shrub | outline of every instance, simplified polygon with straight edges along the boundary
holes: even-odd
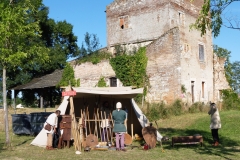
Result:
[[[239,111],[240,107],[240,100],[238,96],[238,94],[231,90],[223,90],[223,109],[227,110],[234,109],[238,109]]]
[[[176,116],[183,114],[182,113],[182,105],[180,100],[178,99],[176,100],[175,100],[173,104],[171,106],[172,114]]]
[[[99,87],[107,87],[107,85],[104,79],[104,77],[101,77],[98,82],[97,85]]]
[[[197,103],[194,103],[189,107],[188,112],[191,113],[203,112],[204,110],[204,108],[206,108],[204,104],[205,103],[199,102],[195,102]]]

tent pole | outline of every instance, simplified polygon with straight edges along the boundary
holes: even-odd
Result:
[[[132,113],[133,111],[132,107],[134,106],[131,106],[131,132],[132,139],[134,139],[133,134],[133,118],[132,117],[133,117]]]

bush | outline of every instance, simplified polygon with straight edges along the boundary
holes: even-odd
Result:
[[[176,116],[177,116],[182,114],[182,105],[180,100],[178,99],[176,100],[175,100],[171,107],[172,109],[172,114]]]
[[[99,87],[107,87],[107,85],[104,79],[104,77],[101,77],[98,82],[97,85]]]
[[[240,108],[240,98],[239,100],[238,94],[231,90],[223,90],[223,109],[226,110],[235,109],[239,110]]]
[[[199,102],[197,102],[193,104],[189,107],[188,112],[191,113],[203,112],[204,110],[204,108],[206,108],[204,104],[205,103]]]

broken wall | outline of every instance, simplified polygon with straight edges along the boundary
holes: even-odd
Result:
[[[180,92],[181,87],[180,86],[181,76],[181,72],[178,71],[181,66],[180,59],[179,60],[180,54],[180,39],[179,28],[175,28],[170,30],[163,35],[157,40],[148,45],[146,51],[148,59],[147,70],[147,75],[149,78],[150,87],[148,89],[148,93],[146,97],[146,101],[150,102],[159,102],[164,101],[165,103],[169,103],[175,100],[178,96]]]

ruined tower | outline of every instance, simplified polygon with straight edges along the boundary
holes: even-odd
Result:
[[[146,99],[150,102],[163,101],[167,103],[171,102],[178,98],[179,98],[188,103],[193,103],[198,101],[205,102],[212,101],[214,100],[213,71],[213,59],[212,36],[210,31],[207,31],[206,35],[201,36],[199,31],[195,30],[190,30],[190,24],[194,23],[197,17],[203,3],[203,0],[196,0],[192,3],[188,0],[116,0],[107,6],[106,12],[107,20],[107,44],[110,51],[114,52],[114,46],[119,45],[124,45],[130,49],[134,46],[146,46],[148,59],[147,72],[150,84]]]

